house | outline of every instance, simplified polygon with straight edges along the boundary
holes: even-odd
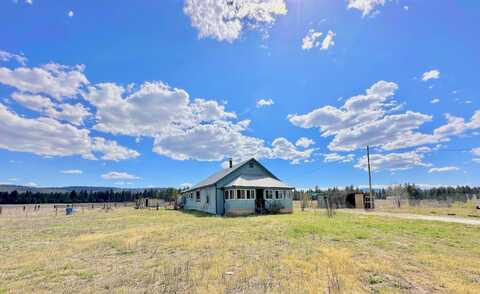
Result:
[[[232,160],[229,161],[229,167],[216,173],[187,190],[182,192],[182,204],[184,209],[191,210],[195,210],[218,215],[226,215],[230,216],[237,215],[259,214],[273,212],[291,213],[293,208],[293,200],[294,188],[281,181],[267,169],[253,158],[232,166]]]

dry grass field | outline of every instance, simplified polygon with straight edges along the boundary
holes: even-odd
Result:
[[[296,212],[290,215],[261,216],[225,218],[168,210],[136,210],[132,208],[118,208],[108,212],[98,209],[80,211],[73,216],[47,214],[33,215],[0,215],[0,293],[248,293],[480,293],[480,227],[455,224],[407,220],[338,213],[332,218],[328,218],[323,211]]]

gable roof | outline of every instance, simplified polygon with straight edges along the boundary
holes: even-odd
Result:
[[[227,168],[219,171],[202,181],[198,183],[189,189],[183,192],[185,192],[190,191],[205,187],[214,185],[219,181],[227,176],[245,165],[251,161],[253,161],[259,165],[262,168],[273,178],[279,181],[279,179],[274,175],[260,163],[256,160],[256,159],[253,158],[249,159],[232,166],[232,168]]]

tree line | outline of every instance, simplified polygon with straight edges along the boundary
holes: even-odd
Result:
[[[407,183],[405,184],[391,186],[379,189],[373,189],[374,196],[378,199],[385,199],[390,196],[399,197],[407,199],[420,200],[443,200],[466,201],[473,199],[475,197],[480,197],[480,187],[460,186],[453,187],[451,186],[439,187],[423,188],[414,184]],[[337,187],[326,189],[320,189],[317,187],[303,191],[298,191],[295,195],[295,199],[297,200],[301,199],[301,193],[305,192],[313,199],[324,196],[334,196],[347,195],[353,193],[368,193],[368,189],[361,189],[352,185],[342,188]]]
[[[31,192],[33,191],[19,192],[15,190],[8,192],[0,192],[0,204],[34,204],[57,203],[92,203],[115,202],[131,202],[141,198],[145,198],[162,199],[166,201],[174,200],[177,194],[177,189],[171,188],[166,188],[164,189],[127,190],[122,190],[118,191],[113,189],[102,191],[86,191],[86,190],[66,192]]]

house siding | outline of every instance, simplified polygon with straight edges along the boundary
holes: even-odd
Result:
[[[188,210],[195,210],[213,214],[216,214],[216,201],[215,186],[206,187],[196,190],[192,191],[194,196],[193,195],[193,199],[186,197],[184,208]],[[200,190],[200,201],[196,201],[196,192]],[[207,194],[210,200],[207,202]]]

